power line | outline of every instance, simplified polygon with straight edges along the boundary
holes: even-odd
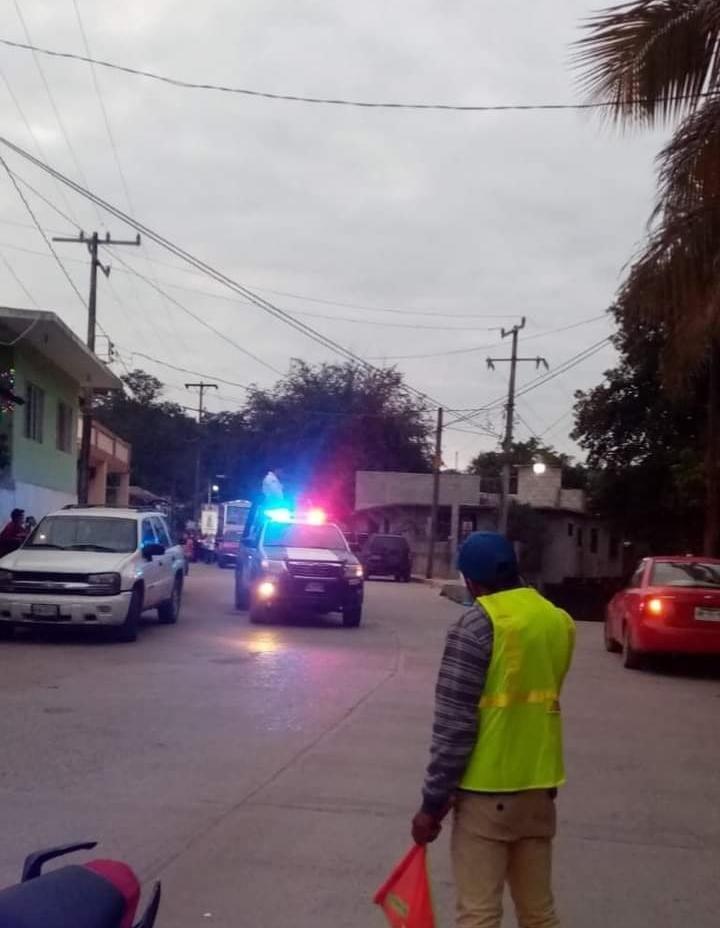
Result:
[[[39,305],[34,297],[7,259],[4,253],[0,252],[0,259],[21,290],[34,306],[35,308],[40,309]]]
[[[56,120],[80,179],[84,185],[88,186],[87,180],[74,147],[71,142],[67,129],[61,115],[48,81],[38,57],[39,52],[34,49],[29,30],[21,9],[19,0],[12,0],[28,44],[28,49],[32,51],[34,60]],[[98,210],[98,217],[101,217]]]
[[[385,360],[389,361],[422,359],[467,354],[498,347],[503,343],[501,342],[426,353],[403,355],[370,356],[370,360]],[[550,335],[572,330],[585,325],[607,318],[607,312],[599,314],[562,327],[547,330],[524,338],[525,342],[544,338]]]
[[[70,178],[48,165],[8,139],[0,135],[0,142],[13,151],[51,176],[60,180],[73,190],[127,224],[174,255],[223,285],[246,298],[269,315],[285,323],[308,338],[367,370],[380,370],[368,361],[330,337],[321,333],[215,268],[176,245],[138,220],[133,218]],[[427,394],[404,383],[404,389],[422,399],[438,406],[443,405]]]
[[[167,299],[192,318],[214,334],[251,359],[278,375],[282,377],[282,372],[278,369],[241,345],[226,334],[215,327],[182,303],[164,291],[152,280],[131,267],[128,263],[115,252],[111,252],[116,260],[120,262],[129,273],[143,280],[160,294]]]
[[[446,111],[486,113],[512,111],[568,111],[599,110],[616,107],[616,101],[597,101],[581,103],[499,104],[490,105],[392,102],[386,101],[367,101],[330,97],[319,97],[296,94],[270,92],[208,83],[193,82],[74,53],[53,50],[33,45],[28,36],[27,44],[0,38],[0,42],[6,46],[52,57],[73,60],[136,76],[144,77],[170,85],[187,89],[212,91],[280,101],[373,109]],[[646,102],[643,97],[623,103],[628,106]],[[690,99],[690,95],[679,95],[673,98],[674,102]],[[700,96],[711,96],[710,92]]]
[[[519,397],[541,386],[573,368],[595,354],[612,341],[612,336],[607,336],[568,359],[549,373],[538,376],[522,386],[515,395]],[[504,395],[486,405],[465,411],[463,415],[454,420],[449,424],[455,424],[471,420],[481,413],[490,411],[499,408],[506,400]]]
[[[14,92],[7,77],[4,72],[0,69],[0,74],[10,97],[35,146],[35,148],[42,159],[48,160],[47,155],[38,137],[22,107],[18,98]],[[69,212],[72,213],[72,208],[65,188],[56,180],[55,185]],[[77,220],[73,218],[72,223],[79,228]]]

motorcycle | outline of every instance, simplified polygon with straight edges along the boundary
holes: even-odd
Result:
[[[57,847],[34,853],[26,858],[20,882],[0,891],[0,928],[153,928],[156,920],[161,894],[160,882],[155,884],[148,904],[139,921],[134,922],[140,899],[140,884],[135,874],[127,864],[119,861],[99,859],[81,865],[71,864],[43,873],[43,866],[50,861],[80,851],[96,848],[96,842],[86,842]]]

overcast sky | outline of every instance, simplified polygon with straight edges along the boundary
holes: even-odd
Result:
[[[653,159],[663,139],[653,134],[621,134],[586,112],[471,113],[356,109],[273,101],[178,88],[100,68],[95,72],[131,201],[130,209],[88,64],[38,57],[65,129],[63,134],[31,53],[0,47],[3,133],[151,227],[367,359],[399,366],[410,384],[452,409],[479,406],[497,399],[506,389],[507,365],[488,372],[485,356],[508,354],[495,329],[527,316],[521,353],[545,355],[552,369],[612,331],[606,318],[554,333],[550,331],[601,315],[612,299],[625,264],[641,241],[654,193]],[[581,19],[599,5],[585,0],[454,0],[363,0],[362,4],[328,0],[226,0],[127,0],[114,4],[77,1],[91,50],[97,58],[182,78],[277,92],[371,100],[473,104],[577,102],[580,98],[569,60]],[[270,385],[294,356],[315,362],[334,355],[188,268],[156,246],[121,249],[119,256],[269,366],[251,359],[115,264],[110,283],[100,281],[99,321],[119,347],[125,365],[150,370],[168,385],[168,397],[190,405],[184,375],[137,356],[138,352],[224,380]],[[7,261],[39,306],[55,311],[84,336],[85,310],[51,258],[4,171],[0,170],[0,304],[33,307],[7,267]],[[573,390],[596,384],[614,357],[609,347],[519,400],[518,438],[538,433],[561,449],[571,451]],[[84,46],[72,0],[2,0],[2,37],[25,42],[18,6],[35,45],[84,54]],[[84,228],[127,238],[130,230],[11,154],[9,165]],[[445,464],[464,463],[480,448],[493,447],[494,438],[454,431],[447,434]],[[83,295],[87,288],[87,254],[76,245],[56,246]],[[73,235],[74,228],[29,191],[28,199],[48,232]],[[209,408],[237,408],[244,398],[240,387],[222,386]],[[521,384],[536,375],[531,365],[522,365]],[[501,410],[494,411],[489,424],[501,428]]]

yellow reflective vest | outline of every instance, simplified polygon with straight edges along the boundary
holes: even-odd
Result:
[[[507,792],[556,787],[565,782],[560,707],[560,691],[571,661],[575,635],[574,623],[567,613],[556,607],[531,588],[518,588],[478,598],[477,602],[488,615],[493,627],[493,648],[485,686],[479,705],[479,729],[477,741],[460,785],[461,789],[480,792]]]

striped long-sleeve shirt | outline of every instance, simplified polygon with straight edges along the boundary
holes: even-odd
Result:
[[[477,739],[479,722],[478,707],[484,689],[493,647],[493,626],[485,611],[477,604],[459,619],[449,630],[437,680],[430,760],[423,789],[423,811],[437,815],[445,809],[463,776]]]

